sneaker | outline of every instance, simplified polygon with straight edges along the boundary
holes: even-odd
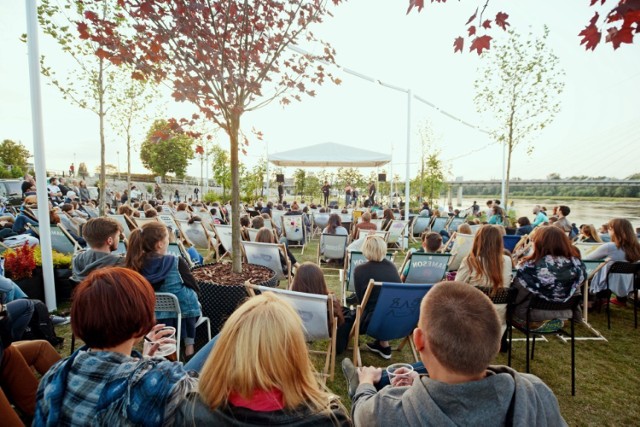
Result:
[[[379,355],[383,358],[387,360],[391,359],[391,347],[382,347],[379,343],[378,341],[372,341],[374,342],[366,343],[367,348],[371,351],[378,354]]]
[[[64,317],[55,315],[51,315],[50,318],[54,326],[58,326],[65,325],[70,323],[70,317],[68,316]]]
[[[358,303],[358,299],[356,294],[354,293],[347,297],[346,300],[347,305],[357,305]]]
[[[626,302],[624,302],[620,301],[617,297],[613,297],[610,301],[610,304],[615,305],[619,307],[626,307]]]
[[[348,387],[348,394],[351,399],[354,397],[359,384],[359,377],[357,371],[357,369],[349,358],[344,358],[341,364],[343,373],[346,379]]]

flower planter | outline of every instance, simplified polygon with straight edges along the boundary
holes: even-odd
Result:
[[[243,264],[243,276],[238,276],[231,272],[231,264],[216,263],[195,267],[192,272],[200,288],[200,302],[202,306],[203,315],[210,318],[212,336],[218,334],[227,319],[248,296],[243,283],[248,280],[252,283],[263,286],[276,287],[278,283],[275,272],[266,267],[250,264]]]
[[[45,297],[44,292],[44,286],[42,268],[37,266],[32,273],[32,277],[16,280],[15,282],[29,298],[44,301]]]
[[[58,268],[54,268],[54,274],[56,297],[57,301],[66,301],[70,300],[75,284],[71,279],[72,271],[71,269]]]

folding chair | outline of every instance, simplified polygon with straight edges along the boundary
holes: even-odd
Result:
[[[348,251],[345,260],[343,272],[341,277],[341,281],[343,304],[345,306],[347,305],[346,300],[346,293],[349,292],[354,293],[355,289],[353,285],[354,281],[354,273],[356,267],[367,262],[366,258],[361,251]],[[386,258],[393,263],[393,253],[387,253]]]
[[[219,249],[216,250],[216,255],[217,259],[220,259],[230,255],[233,249],[232,244],[232,230],[230,225],[222,225],[218,224],[214,226],[215,234],[218,241],[218,247],[221,245],[226,251],[224,255],[222,256],[219,255]]]
[[[601,246],[604,244],[602,243],[591,243],[581,242],[577,242],[573,245],[580,251],[581,257],[582,258],[584,258],[589,255]]]
[[[456,231],[455,236],[455,240],[452,236],[451,240],[453,240],[450,252],[451,256],[448,266],[448,271],[457,271],[460,267],[462,261],[465,257],[469,255],[473,246],[474,236],[472,235],[457,233]]]
[[[313,236],[321,234],[324,229],[328,224],[330,214],[324,213],[314,213],[312,216],[312,228]]]
[[[172,254],[176,256],[181,257],[186,260],[190,267],[194,267],[194,263],[186,250],[180,241],[176,241],[178,242],[169,243],[167,250],[167,253]]]
[[[431,225],[431,231],[433,232],[440,233],[440,231],[445,230],[450,218],[446,217],[435,217]]]
[[[428,229],[431,222],[431,218],[424,216],[417,216],[412,222],[410,228],[410,237],[412,241],[416,242],[420,241],[419,237]]]
[[[483,224],[472,224],[474,225],[470,225],[471,231],[472,231],[472,235],[475,235],[482,225]]]
[[[156,299],[155,310],[157,319],[161,321],[164,318],[177,318],[176,335],[176,358],[179,362],[180,358],[181,334],[181,322],[182,324],[181,310],[177,296],[173,294],[157,292],[155,293]],[[196,328],[205,323],[207,324],[208,339],[210,342],[212,338],[211,333],[211,324],[209,318],[205,316],[200,316],[196,323]],[[158,318],[157,313],[161,312],[164,313],[176,314],[173,316]]]
[[[581,299],[581,295],[575,295],[565,302],[560,303],[548,301],[537,296],[530,299],[527,311],[526,320],[524,325],[520,325],[514,322],[511,325],[526,335],[526,372],[530,373],[530,360],[534,360],[535,345],[536,335],[558,334],[563,333],[570,336],[571,346],[571,384],[572,396],[575,396],[575,322],[576,313]],[[531,313],[533,309],[552,311],[568,310],[572,313],[568,320],[570,321],[570,334],[562,329],[546,332],[531,330]],[[530,337],[532,337],[531,353],[529,350],[530,345]],[[509,333],[510,345],[512,340],[511,333]]]
[[[191,245],[197,249],[209,251],[211,250],[215,250],[215,243],[207,232],[202,222],[196,221],[190,224],[188,220],[177,220],[176,225],[184,239]]]
[[[370,222],[376,225],[377,229],[378,230],[382,230],[382,225],[384,221],[384,219],[371,219],[371,221]]]
[[[126,215],[122,215],[108,214],[107,216],[117,221],[121,226],[126,239],[129,239],[132,230],[138,228],[136,224],[132,222],[130,218]]]
[[[401,350],[408,341],[411,347],[415,361],[419,360],[413,341],[410,337],[419,320],[421,300],[432,287],[432,284],[381,283],[371,280],[365,293],[362,303],[357,306],[355,323],[351,331],[353,338],[353,360],[356,366],[362,366],[359,346],[360,326],[371,294],[375,288],[379,287],[379,294],[368,325],[365,334],[382,341],[405,338],[397,350]]]
[[[325,362],[323,370],[321,374],[323,381],[328,377],[332,382],[334,377],[336,350],[337,326],[337,318],[334,313],[332,300],[333,296],[312,294],[274,288],[253,285],[246,283],[247,289],[250,295],[254,296],[256,291],[261,292],[272,292],[277,296],[289,302],[299,314],[303,324],[306,338],[308,342],[318,340],[329,340],[329,345],[326,351],[310,350],[308,351],[313,354],[320,354],[325,355]],[[329,319],[332,319],[332,324],[329,326]]]
[[[510,343],[512,342],[512,317],[511,313],[517,294],[517,290],[515,287],[511,287],[498,289],[498,291],[494,293],[492,287],[482,287],[478,286],[476,288],[485,294],[491,300],[494,305],[504,304],[507,306],[506,319],[506,330],[508,335],[507,338]],[[508,366],[511,366],[511,344],[508,347]]]
[[[389,224],[387,230],[389,234],[387,241],[388,246],[394,245],[394,246],[403,250],[405,249],[404,238],[404,233],[410,221],[404,220],[392,220]]]
[[[178,220],[188,220],[191,218],[191,214],[189,212],[185,211],[177,211],[172,215]]]
[[[173,242],[177,238],[181,238],[187,240],[184,235],[183,230],[179,226],[172,214],[160,214],[157,216],[157,220],[165,225],[169,229],[170,233],[170,241]]]
[[[332,260],[344,260],[348,241],[348,235],[339,235],[325,234],[323,233],[320,238],[320,242],[317,251],[317,264],[320,265],[321,257]]]
[[[85,211],[89,216],[91,218],[95,218],[99,217],[99,211],[95,208],[91,206],[84,205],[83,207]]]
[[[72,218],[65,212],[60,212],[58,215],[60,219],[61,224],[62,223],[66,230],[69,230],[78,236],[79,236],[83,235],[81,234],[80,225],[72,220]]]
[[[608,329],[611,329],[610,298],[612,294],[609,281],[612,275],[630,275],[633,283],[632,287],[634,294],[637,298],[636,292],[640,286],[639,284],[640,278],[640,262],[633,263],[619,261],[611,263],[603,268],[608,268],[605,279],[607,286],[606,290],[598,292],[598,296],[604,296],[606,299],[606,309]],[[635,300],[634,303],[634,327],[637,328],[637,305]],[[622,297],[626,297],[628,293],[624,295],[619,295]]]
[[[67,231],[61,224],[50,224],[50,234],[52,249],[66,255],[71,255],[82,248],[80,246],[77,242]],[[27,227],[33,231],[36,235],[40,236],[40,229],[38,225],[27,224]]]
[[[291,284],[291,264],[286,252],[286,247],[282,244],[277,244],[253,242],[246,242],[242,242],[243,251],[247,262],[253,264],[261,265],[272,269],[276,274],[277,281],[286,279]],[[280,255],[282,254],[287,266],[287,274],[283,270]]]
[[[135,224],[136,224],[137,228],[141,228],[146,224],[153,223],[157,223],[159,222],[157,217],[150,218],[146,218],[134,217],[132,219]]]
[[[120,254],[125,255],[127,250],[127,246],[125,241],[120,241],[116,250],[111,253],[116,254]]]
[[[289,243],[289,246],[298,247],[302,247],[302,251],[301,254],[304,254],[304,250],[306,246],[306,236],[305,227],[302,215],[282,215],[281,220],[283,234],[289,242],[298,242],[298,244],[293,244]]]
[[[250,242],[254,242],[256,241],[256,237],[259,231],[259,229],[247,228],[249,229],[246,229],[248,237]]]
[[[457,231],[458,227],[465,222],[465,218],[457,217],[452,217],[446,227],[447,231],[450,233]]]
[[[283,231],[281,227],[282,221],[281,217],[282,218],[286,212],[282,210],[272,209],[271,212],[271,216],[273,223],[278,231],[279,234],[282,234]]]
[[[514,250],[517,246],[520,241],[523,237],[524,236],[514,235],[505,235],[504,234],[503,239],[504,248],[508,250],[509,252],[513,253]]]
[[[450,254],[439,254],[415,252],[407,255],[399,272],[404,271],[407,264],[409,263],[409,270],[404,283],[419,283],[434,284],[442,281],[447,271],[447,267],[451,256]]]

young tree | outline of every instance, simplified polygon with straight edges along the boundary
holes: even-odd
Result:
[[[229,166],[229,161],[230,157],[229,152],[225,150],[216,144],[209,151],[213,160],[212,165],[213,178],[218,186],[221,186],[223,190],[223,199],[227,199],[227,190],[230,189],[232,184],[231,173]]]
[[[430,155],[434,153],[435,138],[433,129],[429,120],[425,120],[418,131],[419,133],[421,148],[421,156],[420,181],[419,189],[420,187],[419,197],[422,202],[425,193],[425,189],[424,185],[425,181],[425,167]],[[429,200],[431,204],[432,195],[431,195]]]
[[[294,189],[295,195],[303,196],[305,194],[306,176],[306,171],[300,168],[295,171],[293,175],[294,179],[295,191]]]
[[[559,59],[546,44],[549,31],[545,25],[542,37],[534,38],[532,34],[524,41],[518,33],[511,32],[508,40],[495,46],[489,55],[482,58],[483,64],[479,76],[475,82],[476,95],[475,100],[477,111],[493,115],[495,124],[492,131],[492,136],[497,142],[506,146],[507,157],[504,206],[508,206],[509,180],[513,150],[519,145],[532,139],[540,131],[551,123],[560,109],[559,95],[564,89],[564,72],[559,66]],[[530,145],[529,152],[533,149]]]
[[[13,141],[6,138],[0,145],[0,162],[6,166],[11,166],[16,169],[26,172],[28,159],[32,156],[26,147],[22,143]]]
[[[153,124],[141,146],[140,153],[140,157],[144,166],[159,176],[164,177],[168,173],[175,173],[177,178],[182,178],[185,176],[187,167],[190,160],[194,157],[193,144],[193,140],[188,136],[182,133],[172,130],[170,123],[164,120],[157,120]]]
[[[83,162],[81,162],[78,167],[78,175],[80,175],[81,176],[84,181],[88,175],[88,169],[85,163]]]
[[[435,197],[439,195],[441,191],[445,188],[445,183],[448,171],[440,157],[440,150],[433,150],[427,153],[423,159],[422,169],[414,181],[411,185],[411,188],[420,188],[420,198],[421,202],[425,197],[429,203],[432,204]]]
[[[104,3],[112,0],[83,0],[87,10],[84,21],[78,25],[89,26],[88,37],[101,45],[97,53],[116,63],[125,63],[134,66],[136,77],[171,81],[174,89],[173,96],[177,101],[188,101],[197,106],[204,116],[226,131],[230,140],[230,161],[232,180],[233,247],[240,248],[239,193],[239,152],[249,141],[240,139],[241,119],[244,113],[261,107],[278,98],[285,104],[301,99],[301,95],[315,96],[309,84],[320,84],[332,77],[317,59],[333,63],[334,52],[327,44],[320,56],[303,55],[286,47],[304,38],[311,43],[318,40],[306,29],[312,24],[319,23],[327,13],[327,0],[273,0],[258,2],[235,0],[210,1],[206,0],[176,0],[171,2],[158,0],[119,0],[123,13],[136,22],[134,34],[118,30],[117,19],[103,17],[98,13]],[[241,252],[235,250],[232,255],[234,272],[241,272]],[[343,0],[331,0],[336,6]]]

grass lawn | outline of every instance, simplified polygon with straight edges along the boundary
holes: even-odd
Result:
[[[536,342],[535,360],[531,362],[531,372],[539,377],[553,390],[559,401],[563,417],[571,426],[632,425],[640,425],[640,361],[640,329],[633,328],[633,311],[630,307],[620,308],[612,305],[612,330],[607,329],[605,313],[590,313],[589,318],[591,325],[602,333],[609,341],[576,341],[576,397],[571,397],[570,364],[570,345],[553,336],[547,336],[548,342]],[[412,362],[411,350],[407,347],[401,352],[394,351],[391,361],[385,360],[365,349],[361,350],[363,364],[383,367],[396,362]],[[336,369],[334,382],[328,381],[327,386],[342,399],[344,406],[350,408],[345,380],[340,367],[343,358],[352,356],[349,350],[336,358]],[[514,342],[512,366],[518,371],[525,372],[525,342]],[[318,238],[310,242],[302,256],[300,248],[291,248],[299,262],[309,261],[316,262]],[[341,292],[338,270],[323,267],[328,287],[339,296]],[[69,355],[70,343],[70,326],[57,327],[58,335],[65,337],[64,349],[60,350],[64,356]],[[576,328],[576,336],[593,336],[588,329],[581,325]],[[506,354],[499,354],[494,363],[507,365]],[[394,260],[398,266],[403,262],[404,256],[400,251]],[[61,303],[61,309],[68,308],[68,303]],[[368,337],[361,337],[361,344],[365,343]],[[522,336],[514,332],[514,338]],[[323,346],[321,342],[313,346]]]

